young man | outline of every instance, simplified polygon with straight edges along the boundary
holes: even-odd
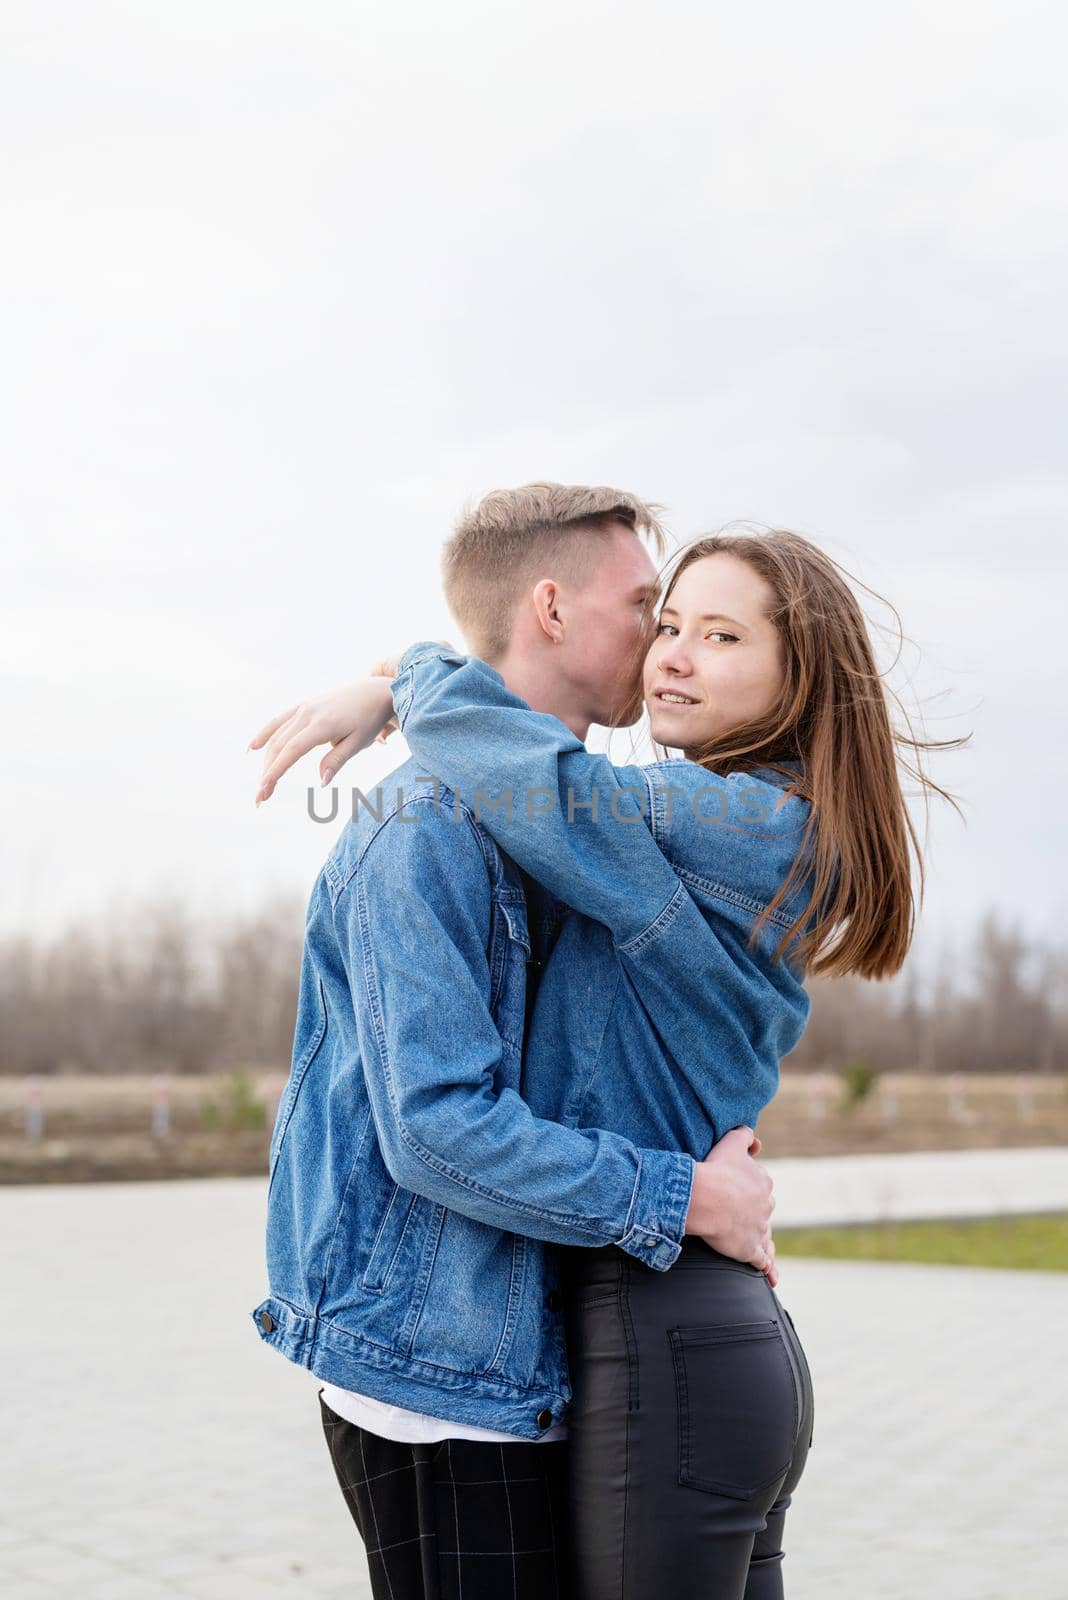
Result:
[[[732,1129],[701,1164],[677,1151],[640,1150],[614,1133],[535,1118],[520,1095],[523,1035],[538,969],[550,950],[562,910],[498,849],[474,816],[410,759],[394,771],[343,830],[316,881],[308,908],[292,1069],[271,1142],[267,1237],[270,1295],[252,1312],[263,1339],[322,1380],[321,1415],[337,1477],[365,1542],[375,1596],[563,1596],[569,1592],[564,1465],[569,1384],[552,1244],[620,1247],[661,1271],[675,1261],[683,1233],[696,1233],[722,1252],[772,1268],[769,1176],[751,1159],[752,1129]],[[591,724],[637,720],[636,672],[657,574],[639,535],[663,541],[651,508],[622,491],[534,485],[490,495],[462,521],[444,551],[445,596],[467,640],[536,709],[554,712],[584,739]],[[301,707],[264,728],[254,747],[270,738],[260,799],[269,795],[281,771],[325,736],[311,709]],[[347,755],[343,742],[327,758],[334,772]]]

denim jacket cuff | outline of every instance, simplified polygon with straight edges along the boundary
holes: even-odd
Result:
[[[410,710],[414,693],[414,668],[424,661],[437,658],[459,665],[465,664],[469,657],[436,641],[419,641],[406,648],[397,662],[397,672],[390,684],[400,731],[403,731],[405,720]]]
[[[640,1162],[625,1233],[615,1244],[656,1270],[665,1270],[672,1265],[680,1253],[691,1196],[695,1170],[693,1158],[681,1152],[641,1150]]]

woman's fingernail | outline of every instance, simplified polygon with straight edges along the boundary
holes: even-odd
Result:
[[[321,786],[325,786],[331,782],[334,776],[334,771],[328,768],[324,773]]]

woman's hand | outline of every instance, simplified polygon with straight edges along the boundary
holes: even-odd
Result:
[[[767,1260],[762,1269],[773,1289],[780,1280],[775,1258],[775,1248],[770,1221],[762,1241]],[[759,1153],[762,1147],[762,1142],[759,1136],[754,1133],[753,1139],[749,1147],[749,1155],[755,1158]],[[776,1203],[774,1193],[769,1198],[770,1207],[774,1209]]]
[[[270,797],[280,776],[316,745],[328,743],[331,747],[321,760],[319,770],[323,786],[329,783],[348,759],[374,742],[385,743],[400,725],[394,713],[390,683],[396,676],[400,654],[384,657],[370,668],[368,678],[292,707],[265,725],[248,745],[249,750],[266,747],[256,805]],[[438,640],[446,649],[457,650],[449,640]]]
[[[701,1162],[696,1162],[690,1203],[685,1221],[685,1232],[702,1237],[711,1247],[721,1253],[760,1268],[774,1289],[779,1279],[770,1217],[775,1204],[771,1175],[752,1160],[762,1148],[762,1141],[747,1124],[724,1133]]]
[[[255,805],[270,797],[281,775],[318,744],[331,745],[320,761],[320,776],[323,784],[329,783],[346,760],[379,739],[382,743],[397,726],[389,683],[395,671],[384,677],[378,670],[388,663],[377,663],[374,675],[290,708],[266,724],[250,742],[248,749],[266,749]]]
[[[323,785],[329,783],[345,761],[377,740],[383,743],[398,726],[389,682],[396,672],[375,675],[292,707],[266,724],[249,743],[249,750],[266,747],[256,805],[270,797],[280,776],[316,745],[329,744],[330,748],[321,758],[319,770]]]

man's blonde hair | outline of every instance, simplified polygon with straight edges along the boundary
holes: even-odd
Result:
[[[519,601],[525,590],[542,577],[554,577],[582,587],[592,574],[596,555],[614,524],[622,523],[650,539],[659,557],[665,555],[666,537],[658,515],[662,508],[619,489],[536,482],[514,489],[494,490],[464,511],[442,553],[442,576],[445,599],[473,652],[492,661],[507,651]]]

